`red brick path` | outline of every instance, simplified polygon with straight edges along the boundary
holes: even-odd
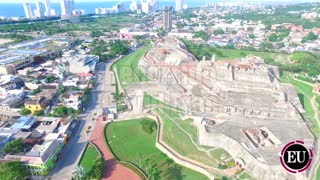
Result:
[[[128,169],[116,163],[111,154],[106,146],[104,141],[103,134],[104,126],[105,126],[100,118],[98,118],[95,126],[92,132],[90,139],[91,142],[95,144],[102,154],[102,155],[105,160],[105,167],[102,179],[119,180],[139,180],[140,178],[135,173]]]

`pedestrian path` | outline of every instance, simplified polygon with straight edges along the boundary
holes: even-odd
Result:
[[[140,178],[135,173],[119,164],[113,159],[112,155],[109,151],[105,144],[103,135],[104,133],[103,132],[105,124],[102,122],[102,118],[98,118],[95,126],[92,132],[90,139],[91,142],[95,144],[100,151],[102,155],[105,160],[105,167],[102,179],[119,180],[139,180]]]

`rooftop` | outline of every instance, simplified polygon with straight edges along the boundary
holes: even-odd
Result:
[[[18,130],[23,129],[27,129],[31,128],[35,121],[35,117],[30,116],[26,117],[28,116],[23,116],[19,118],[16,123],[11,126],[11,129]]]

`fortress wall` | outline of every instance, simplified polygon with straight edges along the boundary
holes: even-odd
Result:
[[[242,145],[238,142],[229,137],[222,134],[210,133],[210,134],[205,131],[204,126],[199,126],[198,131],[199,129],[199,144],[209,146],[217,147],[221,148],[225,150],[234,158],[239,158],[244,161],[246,165],[245,169],[248,173],[254,177],[259,179],[270,180],[280,180],[284,179],[297,180],[306,180],[307,178],[305,173],[294,175],[287,172],[284,169],[281,165],[275,165],[271,166],[260,162],[255,157],[242,147]]]

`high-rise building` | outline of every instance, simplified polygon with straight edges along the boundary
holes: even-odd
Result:
[[[141,8],[142,12],[147,13],[149,13],[159,10],[159,4],[158,0],[141,0]]]
[[[23,4],[26,18],[30,19],[31,18],[33,17],[30,5],[29,3],[25,3]]]
[[[133,0],[131,4],[130,3],[130,7],[129,7],[131,11],[137,11],[138,9],[138,4],[136,0]]]
[[[45,16],[52,16],[51,11],[51,4],[50,0],[45,0]]]
[[[166,6],[164,7],[163,16],[163,26],[165,30],[170,31],[171,31],[172,27],[172,9],[174,9],[170,6]]]
[[[72,11],[74,10],[74,0],[60,0],[61,12],[62,12],[61,15],[63,16],[72,15]]]
[[[36,0],[36,5],[35,16],[39,18],[44,16],[44,7],[43,3],[38,0],[37,2]]]
[[[181,11],[183,8],[183,0],[176,0],[176,11]]]

